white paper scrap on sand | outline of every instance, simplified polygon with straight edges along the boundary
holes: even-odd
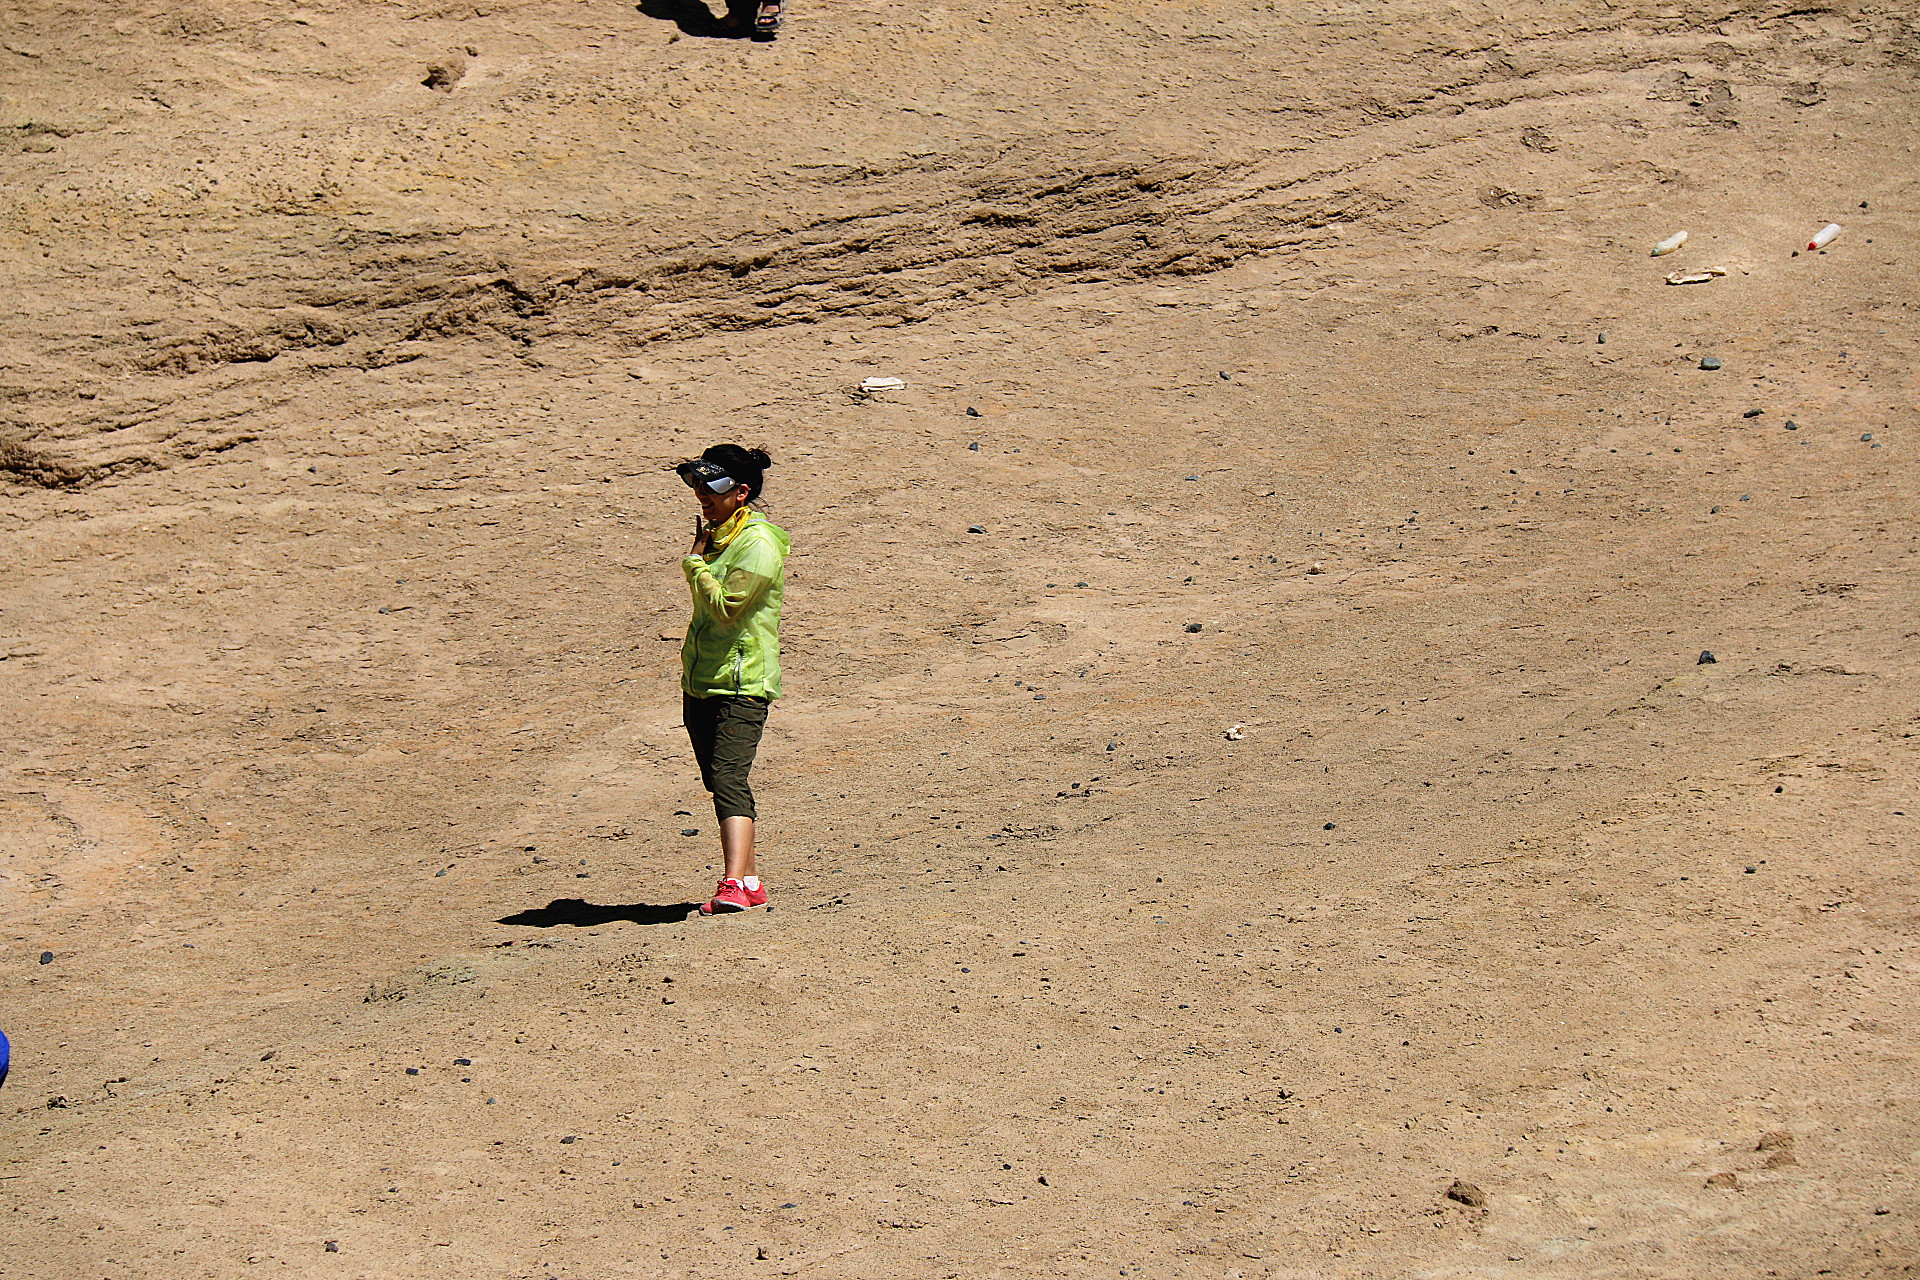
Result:
[[[895,377],[868,377],[861,382],[859,389],[864,394],[874,394],[882,392],[903,390],[906,385],[903,379]]]
[[[1709,282],[1713,279],[1728,274],[1726,270],[1718,268],[1705,268],[1697,271],[1671,273],[1665,277],[1665,282],[1670,285],[1685,285]]]

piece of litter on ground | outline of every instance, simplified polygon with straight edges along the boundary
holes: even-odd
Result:
[[[1707,268],[1695,271],[1671,273],[1664,278],[1667,285],[1688,285],[1709,282],[1715,278],[1728,274],[1725,270],[1714,268]]]
[[[1662,256],[1673,252],[1682,246],[1689,237],[1689,232],[1682,230],[1658,242],[1653,248],[1650,256]]]
[[[896,391],[904,389],[906,385],[903,379],[895,377],[869,377],[862,380],[859,386],[861,392],[867,394],[875,394],[890,391]]]
[[[1231,741],[1239,741],[1244,740],[1244,724],[1236,723],[1225,732],[1225,739]]]

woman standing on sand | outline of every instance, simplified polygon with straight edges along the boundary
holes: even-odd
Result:
[[[765,905],[769,898],[757,875],[754,847],[756,810],[748,779],[771,702],[780,692],[778,628],[784,587],[784,561],[791,542],[786,532],[747,505],[759,497],[771,459],[765,451],[721,443],[675,468],[700,503],[692,549],[681,561],[694,608],[682,648],[683,719],[720,827],[724,871],[711,900],[700,907],[703,914],[735,912]]]

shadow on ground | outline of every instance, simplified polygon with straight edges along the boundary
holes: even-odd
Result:
[[[650,18],[674,22],[683,35],[698,37],[729,39],[742,39],[750,34],[744,26],[727,26],[698,0],[642,0],[636,7],[639,12]]]
[[[620,922],[653,925],[681,922],[698,910],[699,903],[600,905],[577,899],[556,899],[543,908],[532,908],[500,918],[499,924],[546,929],[558,926],[591,927]]]

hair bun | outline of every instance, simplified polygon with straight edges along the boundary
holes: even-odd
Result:
[[[764,470],[774,465],[770,456],[764,449],[753,448],[745,450],[747,456],[757,468]]]

